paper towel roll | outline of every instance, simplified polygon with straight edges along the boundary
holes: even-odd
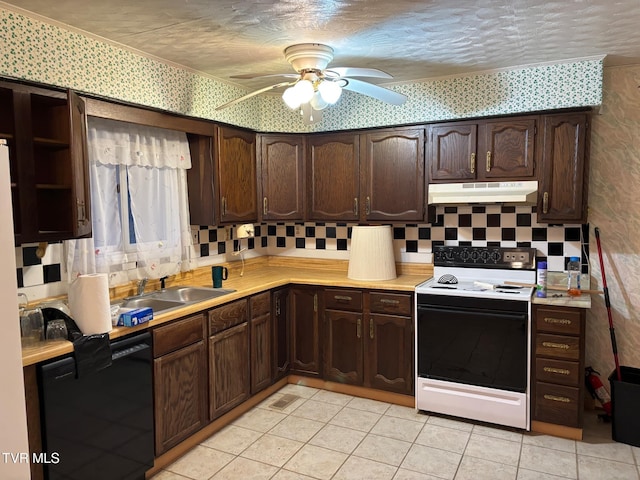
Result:
[[[70,284],[68,296],[71,315],[84,335],[89,335],[109,332],[112,328],[109,293],[108,278],[106,274],[88,274],[79,276]]]

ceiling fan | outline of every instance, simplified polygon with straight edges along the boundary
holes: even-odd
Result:
[[[287,87],[282,96],[284,101],[292,110],[299,110],[305,123],[315,123],[321,119],[321,113],[324,108],[337,102],[343,89],[363,94],[394,105],[402,105],[406,100],[406,96],[383,87],[355,78],[382,78],[389,79],[394,77],[382,71],[374,68],[338,67],[326,68],[333,58],[333,49],[325,45],[313,43],[306,43],[288,46],[284,52],[285,58],[297,73],[235,75],[230,78],[243,79],[281,77],[289,80],[262,88],[217,107],[216,110],[229,107],[247,99],[265,92]]]

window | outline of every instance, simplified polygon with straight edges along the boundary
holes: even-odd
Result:
[[[187,136],[181,132],[89,117],[88,131],[93,238],[87,241],[77,240],[69,250],[68,270],[72,279],[79,273],[109,273],[115,282],[144,277],[156,278],[190,269],[190,259],[194,257],[189,223],[186,171],[191,166]]]

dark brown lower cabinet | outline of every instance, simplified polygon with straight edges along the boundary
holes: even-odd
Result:
[[[585,313],[584,309],[533,304],[533,333],[532,384],[533,388],[531,414],[532,420],[577,428],[583,428],[584,373]]]
[[[155,451],[158,456],[207,425],[207,366],[205,336],[205,322],[203,313],[159,327],[153,331],[154,345],[154,393],[155,415]]]
[[[318,310],[319,294],[320,290],[314,287],[300,286],[291,286],[289,293],[289,312],[291,319],[291,373],[317,377],[322,377],[321,350],[321,334]]]
[[[272,346],[271,303],[271,293],[269,291],[252,296],[249,300],[251,316],[250,325],[250,344],[251,366],[251,396],[257,393],[270,385],[272,381],[272,354],[271,350]]]
[[[291,347],[290,349],[291,327],[290,317],[288,314],[288,305],[289,287],[273,290],[272,301],[272,325],[273,329],[272,342],[272,350],[273,380],[276,381],[284,377],[289,373],[290,365]]]
[[[225,413],[241,403],[250,396],[250,364],[248,315],[246,298],[215,308],[209,312],[209,386],[209,419],[212,420]]]
[[[413,322],[412,317],[383,314],[370,314],[368,318],[369,337],[365,343],[365,357],[367,361],[365,368],[366,375],[365,380],[365,386],[398,393],[412,395],[414,382],[413,373],[414,358],[413,353],[414,349],[413,342]]]
[[[413,338],[412,295],[404,293],[393,293],[344,289],[324,289],[324,323],[325,337],[323,357],[324,361],[324,378],[331,381],[374,388],[409,395],[413,394]]]

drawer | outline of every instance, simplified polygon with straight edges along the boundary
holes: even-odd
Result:
[[[562,386],[549,384],[542,382],[537,382],[535,386],[535,403],[533,415],[533,420],[575,427],[580,427],[581,419],[580,413],[583,406],[580,400],[580,389],[576,387]]]
[[[380,292],[370,292],[370,309],[372,313],[387,313],[404,315],[408,316],[412,316],[412,294],[406,294],[388,293]]]
[[[580,358],[580,337],[575,337],[546,334],[538,334],[536,337],[536,344],[535,355],[540,356],[551,357],[560,359],[578,361]]]
[[[363,305],[363,292],[356,290],[334,289],[325,289],[324,294],[325,308],[330,309],[341,310],[362,311]]]
[[[583,379],[583,375],[580,371],[578,362],[573,362],[560,360],[556,360],[544,358],[536,358],[535,363],[535,368],[536,380],[544,382],[564,385],[578,387]]]
[[[206,334],[205,331],[204,313],[178,320],[169,324],[158,327],[152,331],[153,339],[153,346],[154,358],[156,358],[184,347],[188,346],[204,339]]]
[[[209,326],[209,335],[213,335],[229,328],[247,321],[247,299],[238,300],[210,310],[208,314]]]
[[[270,292],[264,292],[250,297],[250,307],[251,315],[254,319],[257,316],[265,314],[270,312]]]
[[[582,330],[582,311],[577,309],[561,308],[544,307],[537,307],[535,311],[536,323],[537,332],[545,332],[569,335],[580,335]]]

